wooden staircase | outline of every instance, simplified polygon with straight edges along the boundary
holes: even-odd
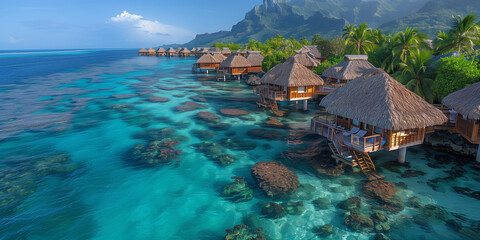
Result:
[[[351,147],[345,145],[340,142],[337,138],[336,134],[333,134],[332,142],[329,142],[328,145],[332,152],[332,157],[336,159],[346,163],[352,165],[352,167],[359,167],[360,169],[366,176],[370,180],[379,180],[385,177],[376,172],[376,169],[368,153],[361,152]]]
[[[258,105],[261,106],[268,108],[271,108],[272,112],[277,116],[284,116],[285,112],[279,110],[278,107],[277,103],[276,101],[269,98],[266,98],[264,95],[264,91],[260,89],[259,92],[261,102],[257,102]]]

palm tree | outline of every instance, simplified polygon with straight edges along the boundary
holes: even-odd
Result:
[[[453,18],[451,29],[447,34],[442,34],[441,38],[438,41],[437,51],[442,54],[448,53],[453,51],[457,51],[461,53],[470,53],[474,51],[474,46],[480,43],[480,21],[476,22],[477,18],[474,14],[469,14],[463,18],[459,15],[451,17]]]
[[[400,63],[401,71],[398,72],[392,75],[393,76],[407,87],[407,88],[423,98],[427,101],[431,103],[433,102],[433,94],[431,90],[431,87],[433,83],[433,79],[430,78],[427,72],[428,62],[432,56],[431,51],[417,49],[412,52],[405,62]]]
[[[421,33],[420,34],[417,28],[411,28],[407,27],[405,31],[397,33],[394,38],[393,43],[392,50],[392,54],[390,58],[386,59],[385,66],[387,70],[392,72],[398,69],[400,63],[406,63],[408,57],[412,55],[412,53],[420,49],[428,50],[430,47],[426,41],[429,37],[425,34]]]
[[[362,54],[366,54],[373,49],[375,45],[371,39],[371,34],[372,30],[369,28],[367,28],[367,24],[363,22],[359,27],[354,29],[348,37],[345,42],[346,46],[346,52],[358,54],[358,55]]]
[[[342,30],[343,34],[342,33],[342,38],[346,39],[350,37],[350,36],[353,32],[356,27],[356,25],[352,24],[348,25],[345,25]]]

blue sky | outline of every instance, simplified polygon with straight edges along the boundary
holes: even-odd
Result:
[[[232,25],[243,19],[245,13],[257,5],[261,4],[262,0],[128,0],[0,0],[0,49],[67,49],[90,48],[128,48],[149,47],[172,43],[184,43],[194,38],[195,34],[225,30],[230,30]]]

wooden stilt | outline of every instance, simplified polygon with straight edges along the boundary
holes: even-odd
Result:
[[[477,161],[475,162],[480,163],[480,144],[477,151],[476,160]]]
[[[308,100],[304,100],[303,109],[305,111],[309,110],[308,109]]]

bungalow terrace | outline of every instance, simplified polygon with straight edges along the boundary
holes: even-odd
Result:
[[[217,78],[218,80],[223,79],[224,81],[228,78],[234,78],[236,77],[240,81],[240,77],[248,74],[248,68],[252,66],[246,58],[239,54],[232,54],[222,62],[220,64],[219,69],[217,72]]]
[[[190,55],[190,50],[186,49],[188,48],[183,48],[183,49],[179,51],[179,56],[185,57]]]
[[[216,54],[216,56],[212,54],[207,54],[200,57],[193,66],[193,72],[206,72],[208,75],[209,71],[216,71],[219,67],[220,63],[224,60],[223,56],[220,55],[222,54]]]
[[[248,51],[247,55],[245,58],[249,61],[251,65],[248,69],[248,73],[255,73],[262,72],[262,65],[264,58],[261,54],[261,52],[259,51]]]
[[[227,47],[223,48],[221,52],[223,56],[227,57],[231,54],[231,50]]]
[[[138,51],[138,55],[141,56],[147,56],[148,55],[148,51],[144,48],[142,48],[142,49]]]
[[[327,94],[331,92],[337,88],[342,86],[349,81],[350,81],[363,75],[366,70],[375,68],[368,60],[368,55],[345,55],[344,60],[339,63],[338,64],[327,69],[321,75],[326,78],[326,83],[324,87],[323,91]]]
[[[163,48],[159,48],[157,51],[157,56],[164,56],[165,54],[165,49]]]
[[[426,127],[440,125],[446,122],[447,118],[441,111],[412,92],[381,69],[370,69],[361,76],[349,82],[342,87],[337,89],[322,99],[320,105],[326,108],[326,114],[313,118],[311,122],[311,130],[329,139],[329,146],[333,153],[332,157],[347,164],[358,167],[366,174],[370,180],[384,178],[378,174],[368,153],[383,150],[399,150],[398,161],[404,164],[405,160],[407,147],[422,144]]]
[[[454,111],[452,116],[448,119],[453,123],[453,132],[459,133],[461,135],[466,139],[473,144],[480,144],[480,82],[477,82],[463,89],[449,95],[442,100],[442,104],[448,107]],[[480,145],[479,145],[476,158],[477,163],[480,163]]]
[[[172,48],[168,48],[166,52],[166,56],[173,56],[178,55],[177,51],[176,50]]]
[[[256,103],[262,107],[266,107],[271,108],[276,115],[283,115],[283,113],[279,111],[276,101],[295,101],[304,100],[304,110],[307,110],[307,103],[309,99],[313,99],[317,93],[317,89],[325,83],[322,78],[301,64],[295,61],[293,57],[284,62],[275,66],[264,75],[260,80],[262,85],[254,88],[254,94],[260,95],[260,101]]]

